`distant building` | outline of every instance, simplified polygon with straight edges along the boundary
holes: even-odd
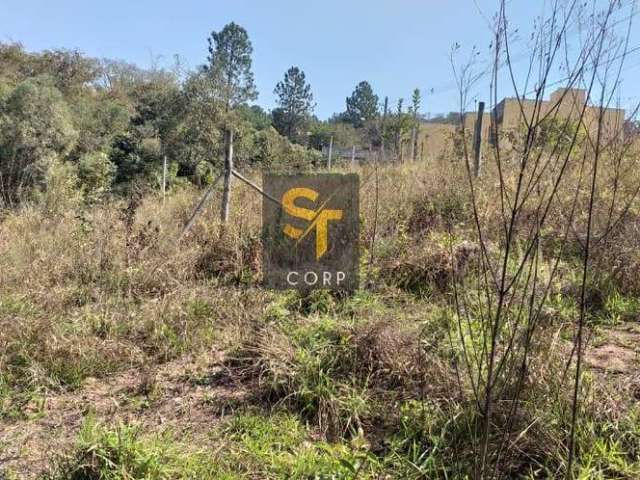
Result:
[[[536,100],[528,99],[505,98],[494,107],[493,111],[485,112],[483,116],[481,138],[484,148],[494,145],[496,140],[496,131],[501,138],[508,133],[521,131],[526,124],[525,120],[533,117],[536,106]],[[558,89],[550,95],[550,99],[537,102],[541,117],[554,118],[560,121],[571,119],[577,123],[584,107],[583,126],[595,139],[601,107],[586,106],[586,91],[581,89]],[[454,139],[459,129],[458,124],[430,122],[421,124],[419,135],[419,142],[422,146],[424,159],[446,157],[454,153]],[[622,138],[625,113],[624,109],[606,108],[602,111],[603,121],[602,140],[608,141],[616,137]],[[468,112],[463,115],[463,122],[467,138],[472,139],[477,119],[477,112]],[[494,120],[497,124],[497,130],[493,125]]]

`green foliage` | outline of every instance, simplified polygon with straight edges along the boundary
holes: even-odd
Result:
[[[110,190],[115,176],[116,168],[105,153],[101,152],[94,152],[83,155],[80,159],[78,165],[78,171],[80,183],[86,199],[90,201],[97,201],[104,197]]]
[[[331,121],[329,122],[316,122],[311,125],[309,141],[310,147],[320,150],[324,147],[328,147],[331,138],[333,138],[333,143],[334,147],[347,148],[354,146],[361,146],[364,142],[360,131],[348,123],[341,121]]]
[[[126,132],[129,125],[130,112],[128,107],[121,102],[112,99],[107,96],[92,97],[79,95],[69,106],[72,113],[74,125],[80,134],[72,156],[77,157],[87,153],[92,153],[98,151],[108,151],[113,141],[118,135],[122,135]]]
[[[385,135],[385,143],[395,146],[395,151],[399,154],[404,142],[409,139],[409,135],[414,125],[414,119],[412,114],[403,111],[403,100],[402,98],[398,100],[396,112],[395,114],[389,116],[384,133]]]
[[[96,60],[83,56],[78,50],[72,50],[58,49],[44,51],[37,59],[37,68],[44,74],[52,75],[55,80],[55,84],[58,89],[66,95],[74,95],[78,93],[83,89],[85,85],[96,79],[99,70]]]
[[[456,404],[443,406],[428,400],[423,401],[411,400],[403,403],[400,407],[400,429],[390,442],[390,454],[385,458],[387,466],[397,472],[401,478],[472,478],[471,471],[472,459],[456,454],[462,450],[455,450],[465,442],[465,437],[472,435],[471,426],[472,410],[466,411]],[[467,457],[471,456],[473,452],[466,452]]]
[[[223,131],[228,128],[234,129],[234,159],[238,169],[248,165],[285,170],[305,169],[319,160],[319,155],[300,146],[292,145],[273,130],[271,116],[258,106],[247,104],[257,96],[251,70],[252,46],[246,31],[234,22],[210,35],[208,64],[194,72],[185,72],[178,62],[173,70],[158,68],[147,70],[119,61],[91,59],[76,51],[60,50],[29,53],[19,44],[0,43],[0,173],[3,181],[0,190],[0,207],[15,206],[28,199],[44,200],[46,178],[60,178],[60,169],[54,177],[47,173],[54,161],[66,167],[68,180],[76,175],[89,202],[106,195],[126,193],[133,184],[160,188],[164,156],[169,160],[169,184],[181,177],[201,186],[210,182],[223,161]],[[291,138],[306,143],[306,131],[312,108],[312,95],[301,71],[293,69],[282,84],[282,105],[288,107],[287,128],[277,121],[276,125]]]
[[[627,297],[614,290],[605,299],[602,311],[598,313],[596,320],[605,325],[616,325],[628,321],[635,321],[640,314],[640,300],[634,297]]]
[[[43,179],[42,175],[49,169],[45,166],[51,163],[51,159],[64,156],[70,152],[78,138],[78,134],[72,123],[69,109],[61,94],[51,83],[50,79],[39,77],[22,81],[8,96],[0,107],[0,172],[3,178],[2,192],[0,190],[0,201],[6,205],[11,205],[19,203],[23,194]]]
[[[378,461],[364,449],[345,444],[332,444],[321,441],[309,442],[310,433],[300,422],[296,416],[280,411],[267,416],[251,412],[233,416],[221,433],[232,442],[228,450],[226,462],[242,472],[262,478],[274,479],[287,478],[294,479],[327,478],[338,479],[373,478],[378,469]]]
[[[272,110],[273,124],[276,129],[280,133],[293,141],[302,142],[305,138],[305,128],[313,109],[313,96],[311,92],[311,87],[307,82],[304,72],[297,67],[292,67],[285,73],[284,80],[279,82],[276,86],[274,92],[278,97],[277,101],[279,108]]]
[[[269,128],[271,125],[271,117],[262,107],[255,105],[249,106],[243,105],[238,108],[241,118],[249,123],[253,129],[260,131]]]
[[[222,134],[223,106],[211,93],[215,87],[209,75],[200,71],[189,76],[184,85],[182,93],[182,105],[179,111],[175,132],[172,136],[169,146],[169,152],[172,157],[179,159],[183,175],[195,177],[196,182],[200,181],[196,169],[203,162],[220,163],[223,153],[223,138]]]
[[[378,114],[378,96],[374,94],[371,85],[365,81],[361,81],[356,87],[351,96],[346,98],[346,110],[345,119],[356,127],[362,126],[366,121],[374,119]]]
[[[575,474],[576,478],[581,480],[621,478],[628,479],[640,477],[640,429],[639,414],[637,409],[633,409],[627,416],[615,421],[597,421],[590,419],[582,423],[577,433],[577,443],[580,451],[579,462]]]
[[[257,94],[251,69],[252,61],[251,56],[253,49],[246,30],[232,21],[219,32],[212,32],[208,40],[209,44],[209,64],[206,68],[219,93],[220,98],[227,109],[235,107],[257,98]]]
[[[32,176],[36,181],[30,193],[30,198],[36,201],[44,211],[61,213],[77,206],[82,200],[82,193],[78,188],[79,181],[76,167],[68,162],[62,162],[56,157],[41,157],[36,163],[32,165]]]
[[[420,90],[417,88],[413,90],[412,97],[412,101],[411,112],[414,116],[415,117],[417,116],[421,105],[421,94]]]
[[[99,478],[105,480],[123,480],[136,479],[155,480],[231,478],[224,477],[208,456],[200,452],[186,452],[169,434],[146,438],[142,436],[139,428],[132,425],[120,424],[111,430],[96,422],[92,417],[88,417],[80,431],[74,452],[68,457],[61,456],[52,470],[46,477],[50,480],[87,480]]]
[[[156,138],[145,137],[144,133],[138,130],[133,130],[115,139],[111,150],[110,159],[117,169],[115,178],[115,182],[120,185],[121,189],[133,183],[138,180],[143,180],[150,181],[157,166],[162,164],[162,160],[159,140]]]
[[[321,159],[320,153],[310,150],[298,145],[292,144],[285,138],[279,135],[273,127],[255,133],[255,153],[254,161],[265,169],[282,171],[291,170],[295,171],[304,170],[320,163]]]

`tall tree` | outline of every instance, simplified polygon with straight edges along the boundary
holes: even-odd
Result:
[[[211,74],[211,78],[224,104],[226,113],[250,100],[257,98],[257,94],[251,69],[251,56],[253,49],[246,30],[233,22],[224,27],[220,32],[213,32],[209,38],[209,63],[208,70]],[[226,223],[229,217],[231,184],[233,167],[233,144],[234,132],[228,115],[225,121],[225,159],[223,199],[221,214],[222,223]]]
[[[361,81],[356,87],[351,96],[346,98],[346,118],[356,127],[361,127],[365,122],[374,118],[378,115],[378,96],[374,94],[371,85],[366,81]]]
[[[284,80],[279,82],[275,87],[274,92],[278,97],[277,102],[280,107],[273,111],[274,126],[280,133],[286,136],[291,140],[299,140],[302,134],[302,130],[307,123],[314,107],[311,87],[307,82],[304,72],[297,67],[291,67],[285,72]]]
[[[227,111],[249,101],[257,98],[257,92],[255,87],[253,74],[251,69],[252,61],[251,57],[253,49],[247,33],[243,27],[231,22],[224,27],[220,32],[212,32],[208,39],[209,47],[209,54],[208,58],[209,64],[206,68],[210,73],[216,87]]]

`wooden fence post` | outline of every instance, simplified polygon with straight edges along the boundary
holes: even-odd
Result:
[[[163,160],[163,166],[162,187],[162,200],[164,206],[165,201],[166,189],[167,169],[167,157],[168,156],[164,155]]]
[[[415,125],[412,127],[411,138],[410,161],[413,162],[416,160],[417,134],[417,129]]]
[[[233,130],[229,127],[225,132],[225,153],[224,176],[223,199],[221,213],[221,219],[223,224],[227,223],[229,216],[230,206],[231,188],[233,165]]]
[[[355,154],[356,148],[354,144],[352,147],[351,159],[351,163],[352,167],[355,166]]]
[[[480,101],[478,104],[478,110],[473,140],[474,168],[474,174],[476,178],[479,177],[481,170],[481,162],[482,132],[482,126],[485,103]]]

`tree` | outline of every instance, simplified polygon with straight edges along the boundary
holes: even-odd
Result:
[[[337,148],[350,148],[355,145],[359,146],[363,144],[362,132],[354,128],[350,123],[341,121],[339,117],[322,122],[316,121],[310,125],[309,146],[317,150],[322,150],[322,148],[328,146],[333,137],[333,146]]]
[[[414,161],[416,160],[418,137],[418,112],[420,107],[421,101],[421,91],[417,88],[413,90],[412,99],[412,104],[411,111],[413,115],[412,139],[411,144],[411,160]]]
[[[397,156],[400,161],[404,161],[403,147],[412,128],[413,122],[413,118],[411,114],[403,111],[404,99],[398,99],[396,113],[390,116],[388,125],[385,130],[386,139],[385,139],[386,143],[395,144],[395,151]]]
[[[56,87],[66,96],[72,95],[81,92],[84,87],[95,80],[99,77],[99,65],[96,60],[83,56],[78,50],[67,50],[62,49],[58,50],[45,51],[37,57],[36,67],[41,75],[51,75],[54,79]]]
[[[361,81],[356,87],[351,96],[346,98],[346,118],[356,127],[361,127],[365,121],[375,118],[378,114],[378,96],[374,94],[370,84],[365,81]]]
[[[197,184],[203,183],[203,171],[206,178],[214,159],[218,159],[224,154],[222,134],[224,110],[223,104],[212,95],[213,88],[210,75],[202,71],[191,74],[184,83],[178,121],[174,136],[168,143],[168,154],[179,162],[181,175],[188,176]]]
[[[252,61],[251,57],[253,49],[246,30],[232,21],[219,32],[213,31],[208,39],[209,47],[208,65],[206,69],[210,74],[227,111],[257,98],[257,92],[255,87],[253,74],[251,69]]]
[[[209,38],[209,64],[207,68],[225,107],[225,113],[228,115],[232,109],[257,98],[251,67],[252,62],[251,57],[253,49],[246,30],[233,22],[224,27],[220,32],[213,32]],[[229,214],[230,194],[233,165],[233,143],[234,131],[231,123],[231,119],[227,117],[225,121],[225,165],[223,198],[221,216],[223,223],[227,222]]]
[[[413,90],[412,97],[412,105],[410,110],[414,117],[415,118],[417,118],[418,113],[421,103],[421,94],[420,90],[417,88]]]
[[[297,67],[291,67],[285,72],[284,80],[279,82],[275,87],[274,92],[278,97],[277,102],[279,107],[272,112],[274,126],[281,134],[287,136],[291,141],[299,140],[303,134],[303,130],[308,121],[314,107],[311,87],[307,82],[304,72]]]
[[[253,129],[258,130],[264,130],[270,128],[272,124],[271,121],[271,116],[263,108],[258,105],[253,105],[249,106],[241,106],[239,110],[241,117],[249,123]]]
[[[78,134],[73,125],[70,111],[59,90],[52,85],[48,79],[37,77],[22,82],[9,94],[0,110],[0,204],[12,205],[20,202],[23,193],[29,192],[31,188],[46,181],[47,172],[54,163],[62,159],[70,152],[78,138]]]

